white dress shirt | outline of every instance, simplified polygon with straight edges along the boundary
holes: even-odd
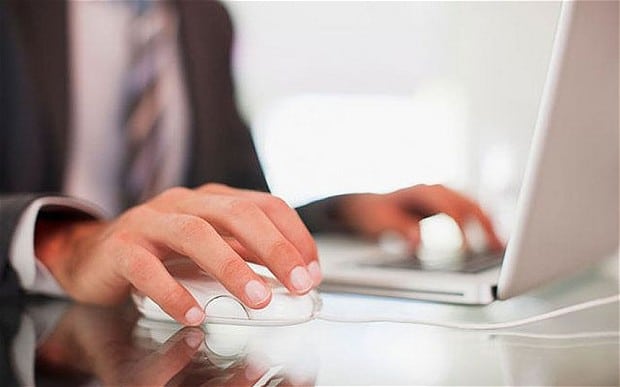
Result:
[[[120,212],[120,174],[124,157],[124,135],[121,128],[124,96],[123,80],[128,69],[130,55],[128,38],[133,9],[126,2],[114,1],[70,1],[68,8],[72,104],[71,114],[72,122],[68,162],[63,189],[64,193],[76,199],[49,197],[36,200],[25,211],[19,221],[9,251],[9,259],[19,278],[22,286],[26,291],[56,295],[64,293],[42,263],[36,259],[34,251],[34,233],[36,220],[40,210],[47,205],[63,206],[88,213],[98,218],[115,215]],[[184,174],[188,144],[189,113],[178,43],[156,59],[168,62],[167,70],[160,76],[161,95],[166,109],[162,124],[162,134],[165,138],[168,150],[162,173],[160,190],[180,184]]]

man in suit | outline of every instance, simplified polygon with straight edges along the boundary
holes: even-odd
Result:
[[[170,276],[162,262],[174,256],[189,256],[249,307],[260,308],[270,302],[271,290],[246,264],[246,260],[267,266],[290,291],[302,295],[321,282],[321,274],[316,249],[310,231],[348,231],[374,238],[388,230],[399,232],[414,248],[419,242],[419,219],[443,211],[463,226],[470,219],[479,220],[494,248],[500,244],[487,217],[474,202],[442,186],[416,186],[384,195],[354,194],[328,198],[293,210],[281,200],[270,195],[249,134],[236,108],[230,64],[232,27],[224,6],[212,1],[172,1],[84,2],[9,0],[0,4],[1,111],[0,122],[1,195],[0,222],[0,282],[3,295],[16,295],[23,291],[67,295],[79,301],[108,304],[124,301],[132,286],[149,296],[180,323],[197,326],[205,316],[191,295]],[[109,217],[84,198],[108,210]]]

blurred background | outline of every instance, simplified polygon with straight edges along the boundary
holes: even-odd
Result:
[[[239,103],[246,121],[250,124],[272,192],[295,206],[329,195],[355,191],[384,192],[417,183],[441,183],[474,195],[492,215],[501,235],[506,237],[509,233],[545,78],[560,6],[558,2],[225,2],[232,15],[236,31],[233,62]]]

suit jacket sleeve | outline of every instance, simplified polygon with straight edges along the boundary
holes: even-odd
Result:
[[[15,229],[25,209],[35,200],[44,195],[40,194],[21,194],[19,195],[4,195],[0,196],[0,296],[14,296],[20,293],[20,288],[17,275],[9,263],[9,252]]]
[[[13,296],[20,293],[18,276],[9,263],[9,252],[15,228],[19,221],[22,214],[34,200],[45,195],[40,193],[28,193],[28,185],[22,177],[39,171],[31,171],[30,166],[39,162],[38,158],[42,154],[36,146],[30,147],[20,166],[15,164],[14,152],[22,153],[22,145],[27,144],[23,139],[30,137],[31,133],[30,129],[34,127],[32,120],[33,114],[27,111],[28,101],[23,92],[24,84],[15,43],[16,36],[14,32],[8,10],[7,3],[0,3],[0,161],[0,296]]]
[[[97,206],[85,201],[64,196],[41,193],[0,195],[0,296],[15,296],[23,290],[33,293],[40,293],[50,295],[65,295],[50,273],[37,259],[34,247],[34,236],[38,219],[73,219],[77,220],[94,219],[102,219],[107,216]]]

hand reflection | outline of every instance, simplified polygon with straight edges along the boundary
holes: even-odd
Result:
[[[252,340],[257,338],[266,339],[262,331],[254,331],[255,327],[241,326],[207,325],[203,343],[189,364],[169,381],[166,385],[211,386],[253,386],[257,385],[288,386],[314,385],[314,377],[308,378],[307,373],[301,373],[289,374],[287,368],[291,364],[274,363],[268,354],[262,351],[265,347],[264,343],[259,344],[259,348],[250,349]],[[143,318],[134,332],[135,337],[141,338],[140,344],[154,351],[170,340],[166,338],[171,335],[177,326],[155,322]],[[267,340],[270,346],[278,346],[278,340]]]
[[[61,318],[55,329],[37,349],[37,369],[53,372],[56,377],[66,375],[90,375],[106,385],[156,385],[249,386],[257,384],[286,385],[309,384],[289,380],[279,368],[249,360],[245,351],[223,356],[212,351],[202,328],[165,325],[164,338],[160,332],[135,326],[139,315],[132,309],[104,308],[75,304],[71,304]]]
[[[135,343],[131,334],[138,315],[133,311],[118,309],[108,309],[76,304],[69,307],[53,332],[37,350],[37,365],[56,370],[91,374],[107,385],[163,385],[188,365],[204,340],[204,333],[199,328],[188,328],[180,330],[156,350],[147,350]]]

